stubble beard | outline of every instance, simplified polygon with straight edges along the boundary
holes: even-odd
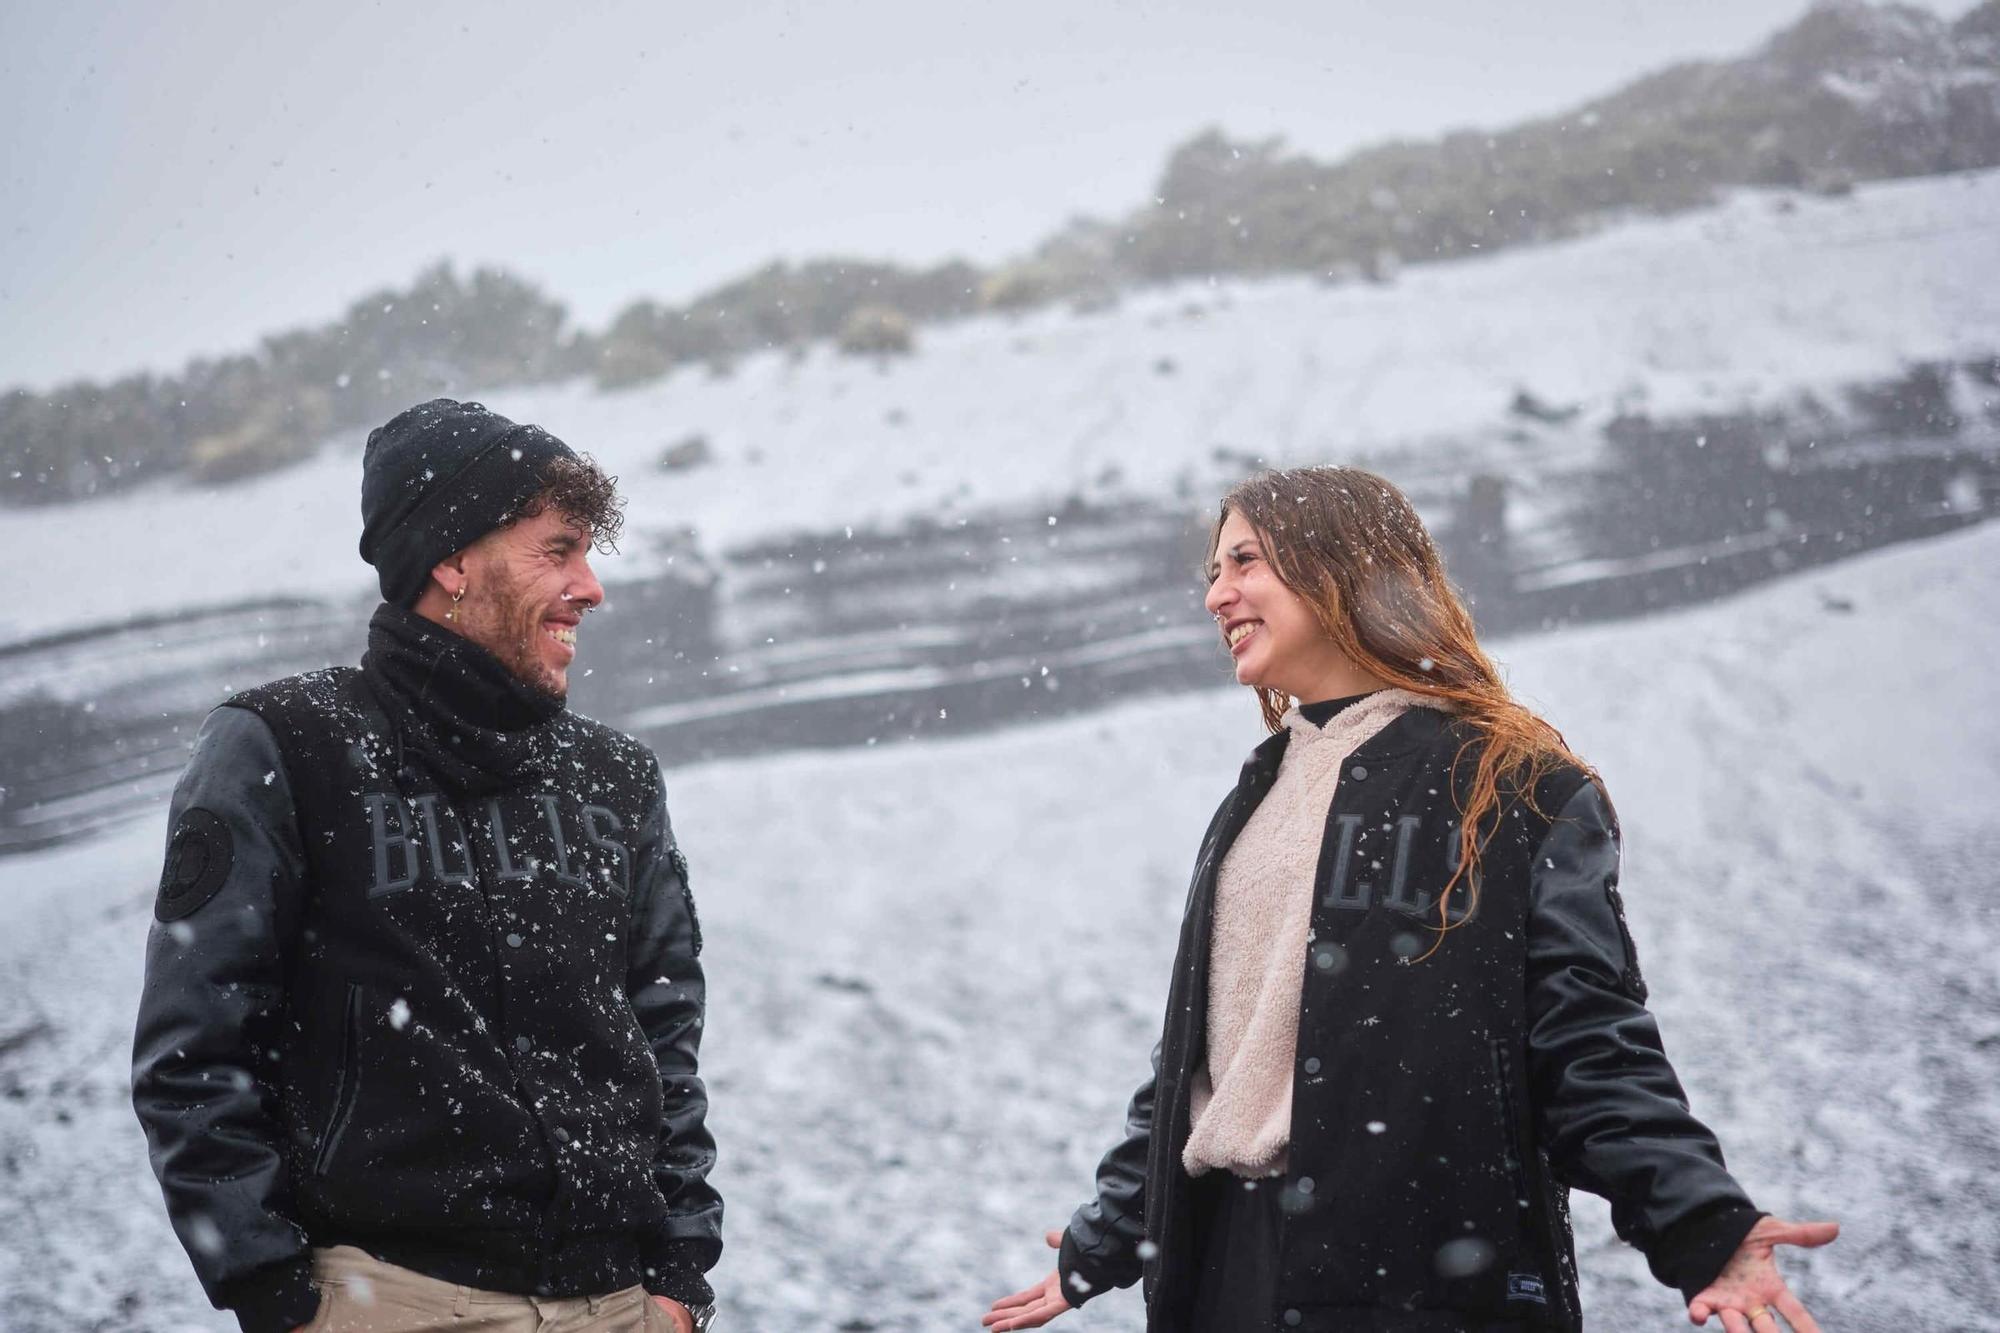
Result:
[[[493,654],[517,680],[533,692],[558,703],[566,700],[566,684],[540,659],[538,646],[542,630],[542,606],[523,592],[498,564],[486,576],[485,596],[480,598],[479,610],[468,618],[466,635]]]

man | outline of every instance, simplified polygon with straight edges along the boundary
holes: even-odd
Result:
[[[370,435],[363,461],[361,556],[375,566],[382,594],[361,663],[288,678],[236,695],[208,716],[174,797],[135,1042],[134,1097],[173,1223],[213,1304],[234,1311],[245,1333],[291,1330],[699,1330],[709,1321],[723,1205],[706,1180],[714,1155],[696,1057],[705,1000],[699,929],[654,756],[639,743],[564,707],[581,618],[604,598],[587,555],[614,542],[623,514],[612,480],[551,435],[469,404],[440,399],[410,409]]]

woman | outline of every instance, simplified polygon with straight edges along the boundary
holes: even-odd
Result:
[[[1209,826],[1194,871],[1154,1074],[1132,1098],[1125,1137],[1101,1162],[1096,1197],[1048,1239],[1060,1260],[1043,1282],[995,1302],[982,1322],[996,1333],[1037,1327],[1101,1291],[1142,1278],[1154,1333],[1233,1333],[1264,1329],[1420,1331],[1582,1328],[1566,1201],[1570,1185],[1608,1197],[1618,1234],[1644,1251],[1655,1276],[1683,1292],[1694,1323],[1718,1313],[1726,1333],[1818,1333],[1772,1263],[1774,1246],[1831,1241],[1835,1224],[1791,1224],[1760,1214],[1725,1170],[1715,1138],[1692,1116],[1660,1043],[1617,897],[1618,823],[1600,781],[1551,727],[1510,698],[1407,498],[1381,478],[1354,469],[1314,468],[1260,475],[1227,495],[1212,539],[1207,605],[1270,730]]]

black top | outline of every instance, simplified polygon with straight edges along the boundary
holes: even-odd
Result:
[[[1298,705],[1301,715],[1316,726],[1323,728],[1339,713],[1380,691],[1369,691],[1362,694]]]

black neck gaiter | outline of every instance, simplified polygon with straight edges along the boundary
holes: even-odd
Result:
[[[564,711],[565,701],[518,679],[496,656],[477,644],[411,611],[385,603],[378,607],[369,625],[368,648],[360,663],[364,679],[387,714],[400,750],[417,751],[451,787],[478,796],[506,788],[545,768],[551,721]]]

